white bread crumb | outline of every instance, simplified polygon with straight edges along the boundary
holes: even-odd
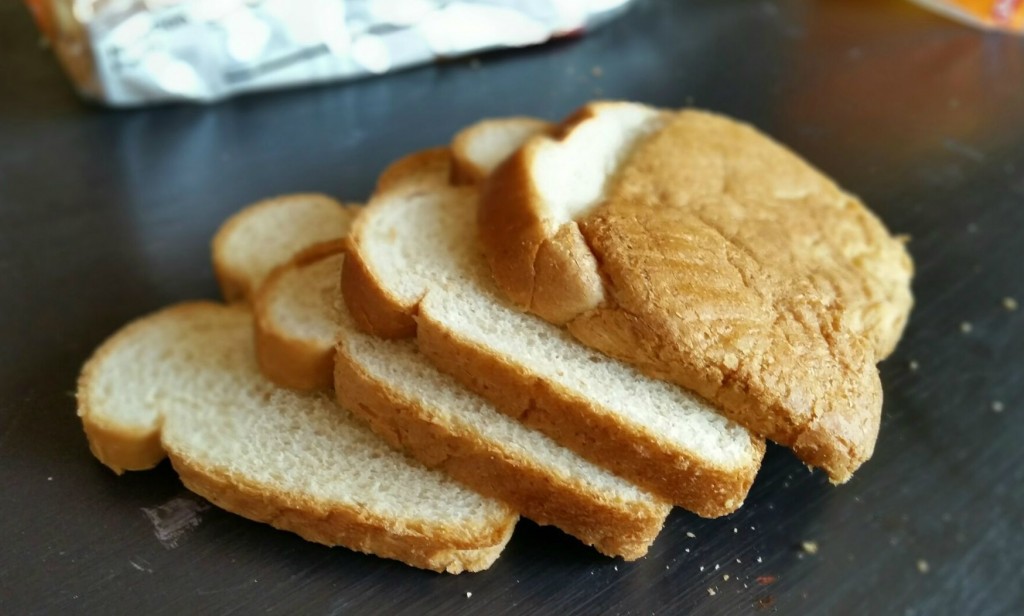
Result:
[[[923,559],[919,559],[916,565],[917,569],[920,573],[925,574],[929,572],[930,568],[929,562]]]
[[[800,545],[805,553],[813,555],[817,553],[819,548],[818,544],[813,541],[805,541]]]
[[[960,324],[960,331],[964,334],[968,334],[972,332],[973,328],[972,323],[965,321]]]
[[[1008,311],[1016,311],[1019,307],[1018,303],[1016,299],[1012,297],[1005,297],[1002,301],[1003,307]]]
[[[1003,402],[998,400],[996,400],[991,403],[991,408],[993,412],[997,413],[1001,413],[1005,410],[1005,406]]]

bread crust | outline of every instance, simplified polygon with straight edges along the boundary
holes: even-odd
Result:
[[[422,569],[456,574],[486,570],[498,557],[509,540],[516,524],[515,516],[484,536],[476,535],[466,529],[454,527],[440,530],[436,525],[410,523],[399,526],[390,520],[373,516],[355,507],[315,502],[300,494],[280,493],[222,469],[208,467],[172,450],[169,454],[172,465],[186,487],[223,509],[251,520],[268,524],[278,529],[295,533],[304,539],[329,546],[342,546],[357,551],[393,559]]]
[[[662,527],[671,505],[661,501],[617,503],[598,492],[581,493],[579,488],[534,465],[529,458],[446,425],[440,425],[420,408],[420,403],[408,399],[392,387],[368,374],[348,351],[344,338],[338,343],[335,378],[338,403],[345,409],[368,422],[373,431],[394,447],[411,455],[428,467],[441,470],[479,493],[505,502],[525,516],[542,525],[554,524],[606,555],[633,561],[645,555]]]
[[[805,463],[824,469],[835,483],[844,482],[873,452],[881,411],[881,385],[874,363],[892,351],[903,330],[912,304],[909,283],[913,268],[909,256],[872,213],[801,160],[747,126],[702,112],[686,111],[668,115],[664,125],[634,147],[609,183],[602,203],[578,220],[559,223],[538,191],[531,172],[542,148],[560,147],[578,126],[599,116],[604,104],[593,104],[572,115],[557,138],[538,137],[528,142],[489,179],[480,202],[479,231],[495,280],[513,303],[554,323],[564,325],[584,344],[639,367],[645,374],[689,388],[721,407],[723,414],[762,435],[792,448]],[[761,164],[772,160],[785,179],[774,184],[782,193],[805,181],[806,194],[755,193],[776,180],[752,179],[749,169],[730,171],[729,164]],[[719,173],[715,147],[728,149],[720,193],[698,193],[702,181]],[[705,152],[685,141],[709,140]],[[747,241],[763,226],[759,245]],[[688,159],[673,148],[687,148]]]

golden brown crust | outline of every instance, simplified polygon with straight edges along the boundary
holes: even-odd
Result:
[[[505,362],[487,350],[452,333],[427,312],[419,320],[418,340],[421,351],[436,365],[471,390],[491,401],[498,410],[547,435],[584,457],[676,504],[705,517],[716,517],[729,514],[741,506],[759,468],[765,447],[764,442],[751,436],[751,449],[757,453],[746,468],[712,468],[704,461],[694,459],[689,452],[676,449],[658,437],[626,425],[616,418],[595,413],[592,400],[583,399],[518,367]]]
[[[363,331],[382,338],[407,338],[415,335],[416,323],[413,317],[415,306],[407,305],[378,283],[359,251],[355,233],[361,228],[357,219],[353,234],[348,239],[347,255],[342,266],[341,283],[343,299],[357,326]]]
[[[430,468],[440,469],[477,492],[503,501],[539,524],[554,524],[605,554],[634,560],[644,555],[659,532],[670,507],[667,503],[652,502],[617,503],[598,493],[581,493],[580,488],[566,483],[511,451],[500,448],[448,426],[439,425],[421,411],[418,403],[407,399],[392,388],[369,375],[349,353],[343,340],[338,346],[335,379],[339,405],[364,419],[377,434],[394,447],[411,455]]]
[[[684,111],[667,118],[661,128],[635,145],[607,187],[603,202],[576,221],[556,226],[530,174],[540,147],[552,147],[551,139],[532,140],[490,179],[480,204],[480,233],[496,280],[513,302],[553,322],[564,323],[585,344],[640,367],[647,374],[688,387],[717,404],[729,418],[794,449],[806,463],[824,468],[835,482],[843,482],[872,453],[881,409],[881,387],[874,363],[895,347],[912,304],[909,288],[912,265],[902,246],[866,208],[796,156],[746,126],[703,112]],[[598,265],[605,302],[580,292],[596,279],[586,258],[561,259],[555,283],[542,284],[546,262],[583,246]],[[562,139],[601,108],[587,106],[567,122]],[[564,231],[566,227],[578,227],[583,241]]]
[[[172,451],[169,456],[173,466],[187,488],[207,499],[220,508],[255,521],[266,523],[278,529],[293,532],[307,540],[330,546],[342,546],[361,552],[398,560],[415,567],[441,572],[456,573],[486,570],[498,557],[514,530],[516,520],[513,515],[507,523],[483,537],[460,533],[461,529],[452,529],[448,535],[440,536],[436,528],[398,527],[391,520],[372,517],[355,507],[326,506],[303,497],[272,490],[219,469],[204,466]]]
[[[92,412],[88,410],[87,403],[83,402],[80,407],[81,418],[91,453],[102,463],[119,475],[127,471],[139,471],[153,468],[166,457],[160,438],[160,429],[138,432],[115,426],[107,426],[96,421]]]

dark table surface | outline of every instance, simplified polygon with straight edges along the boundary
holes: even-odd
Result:
[[[647,0],[619,21],[581,40],[416,69],[385,78],[243,98],[210,107],[172,106],[136,111],[111,111],[79,102],[17,2],[0,4],[0,537],[0,613],[425,613],[681,613],[1020,614],[1024,602],[1024,311],[1004,307],[1004,297],[1024,303],[1024,40],[967,29],[896,1],[747,2]],[[118,478],[91,458],[75,412],[73,393],[78,369],[94,347],[127,320],[178,300],[218,296],[208,259],[208,241],[222,219],[248,202],[279,193],[320,190],[352,201],[366,198],[380,169],[405,152],[445,142],[458,128],[481,117],[524,113],[557,119],[589,99],[603,97],[710,108],[747,120],[796,149],[870,204],[894,231],[911,235],[917,308],[899,350],[881,366],[886,408],[875,456],[848,485],[836,488],[780,448],[771,448],[745,507],[728,518],[706,521],[677,509],[647,558],[631,564],[606,559],[555,530],[522,522],[503,556],[489,572],[454,577],[429,573],[341,548],[329,549],[211,508],[173,541],[158,536],[148,513],[202,507],[167,466]]]

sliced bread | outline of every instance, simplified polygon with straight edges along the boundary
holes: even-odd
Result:
[[[286,262],[301,250],[313,244],[343,238],[354,213],[352,209],[327,196],[318,194],[293,194],[260,201],[241,210],[224,222],[215,235],[212,244],[214,270],[224,298],[229,302],[249,300],[275,266]]]
[[[476,184],[487,178],[495,168],[532,136],[553,130],[553,124],[539,119],[527,117],[507,117],[480,121],[469,126],[456,134],[451,143],[452,164],[451,169],[451,181],[456,184]]]
[[[257,339],[277,341],[264,347],[293,350],[279,353],[283,363],[317,349],[317,355],[337,350],[336,388],[339,405],[365,420],[383,439],[433,468],[440,468],[477,492],[502,500],[537,523],[555,525],[605,554],[633,560],[643,555],[662,527],[670,505],[575,455],[546,437],[506,417],[432,366],[418,351],[414,340],[383,340],[359,332],[340,299],[339,276],[344,256],[339,253],[311,262],[297,262],[276,271],[260,291],[253,306],[261,314],[257,319]],[[305,371],[319,379],[321,367],[301,360],[288,366],[295,376]]]
[[[391,449],[355,418],[337,407],[327,394],[302,394],[277,388],[261,378],[254,359],[252,321],[247,309],[199,302],[177,305],[130,323],[104,343],[84,366],[77,388],[78,410],[94,456],[116,472],[151,468],[166,455],[186,486],[225,510],[299,534],[305,539],[396,559],[416,567],[453,573],[482,570],[493,564],[511,535],[517,517],[508,506],[466,489],[438,471],[428,469]]]
[[[693,110],[670,112],[630,103],[598,103],[585,106],[558,128],[556,137],[534,136],[489,179],[480,201],[479,230],[496,282],[515,304],[567,328],[586,345],[636,365],[647,374],[687,387],[715,403],[728,417],[792,449],[807,463],[824,469],[835,483],[845,481],[872,454],[881,412],[881,386],[875,362],[891,353],[910,314],[912,264],[903,246],[867,208],[797,156],[750,127],[721,116]]]
[[[417,335],[420,351],[460,382],[495,405],[502,412],[543,433],[582,456],[672,502],[706,517],[726,514],[741,506],[764,454],[764,442],[679,387],[645,377],[636,370],[580,345],[564,330],[519,311],[499,299],[475,240],[476,189],[449,185],[450,157],[446,149],[422,152],[397,162],[385,175],[387,179],[352,226],[342,280],[344,298],[354,321],[364,331],[387,337]]]

